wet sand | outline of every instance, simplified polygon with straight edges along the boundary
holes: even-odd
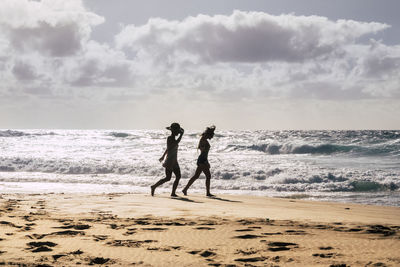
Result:
[[[147,266],[350,266],[400,266],[400,208],[376,206],[307,201],[292,199],[223,195],[213,198],[197,195],[175,198],[163,194],[153,197],[141,194],[106,194],[98,195],[76,194],[45,194],[35,195],[3,194],[0,198],[0,265],[43,266],[74,266],[81,265],[128,266],[132,265]]]

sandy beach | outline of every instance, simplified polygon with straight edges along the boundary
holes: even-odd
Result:
[[[86,195],[82,194],[44,194],[30,195],[6,194],[1,196],[0,223],[0,265],[39,266],[113,265],[126,266],[132,265],[147,266],[350,266],[400,266],[400,208],[390,207],[305,201],[294,199],[223,195],[211,199],[198,195],[171,199],[168,195],[118,194]]]

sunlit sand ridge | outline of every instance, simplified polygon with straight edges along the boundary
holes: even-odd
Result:
[[[222,195],[216,198],[207,198],[200,195],[176,198],[171,198],[166,195],[151,196],[138,194],[69,195],[65,194],[17,195],[3,195],[0,201],[0,264],[35,266],[40,263],[52,266],[73,265],[122,265],[165,266],[171,264],[182,266],[280,266],[395,266],[400,264],[398,252],[400,248],[400,208],[302,201],[298,200],[255,197]]]

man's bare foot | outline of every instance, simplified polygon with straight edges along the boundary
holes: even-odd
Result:
[[[151,196],[154,196],[155,188],[154,186],[151,186]]]
[[[187,190],[183,189],[182,191],[185,196],[187,196]]]
[[[171,197],[177,197],[179,196],[174,193],[173,194],[172,192]]]
[[[207,193],[207,197],[214,197],[216,196],[210,193]]]

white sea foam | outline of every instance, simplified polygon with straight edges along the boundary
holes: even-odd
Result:
[[[212,146],[209,157],[212,175],[212,187],[215,193],[228,192],[259,195],[282,196],[293,194],[300,194],[321,199],[383,204],[400,206],[400,131],[249,131],[243,132],[221,131],[210,141]],[[35,184],[38,189],[43,188],[66,192],[80,190],[91,192],[95,188],[101,192],[147,192],[150,185],[163,176],[164,170],[158,160],[166,146],[167,131],[116,131],[94,130],[87,131],[77,130],[0,130],[0,191],[11,192],[17,187],[20,193],[35,190],[27,185]],[[179,148],[179,161],[182,172],[181,186],[193,175],[196,165],[199,132],[186,132]],[[204,176],[193,185],[193,192],[204,192]],[[161,190],[169,190],[170,184],[166,184]]]

